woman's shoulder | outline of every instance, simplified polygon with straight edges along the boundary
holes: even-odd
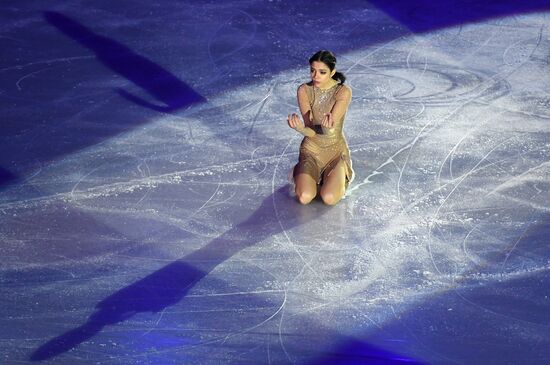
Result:
[[[348,85],[344,84],[340,84],[336,93],[336,97],[339,98],[351,98],[352,94],[352,90]]]
[[[300,86],[299,84],[298,90],[304,90],[313,88],[313,84],[310,80],[310,82],[302,83]]]
[[[351,95],[352,89],[346,84],[340,84],[340,86],[338,92],[346,93],[350,93]]]

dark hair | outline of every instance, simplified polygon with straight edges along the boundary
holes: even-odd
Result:
[[[320,50],[310,57],[309,62],[310,66],[314,61],[322,62],[328,66],[331,71],[335,70],[336,64],[336,58],[333,53],[327,50]],[[336,72],[332,77],[334,80],[338,81],[343,84],[345,82],[346,78],[344,74],[340,72]]]

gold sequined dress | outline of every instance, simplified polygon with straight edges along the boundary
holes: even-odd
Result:
[[[299,162],[294,168],[294,177],[301,173],[309,174],[318,184],[322,184],[323,178],[329,174],[339,161],[344,161],[346,173],[346,188],[353,179],[354,175],[348,144],[343,133],[343,127],[346,113],[345,112],[339,120],[335,120],[333,128],[326,128],[321,125],[322,120],[327,113],[331,112],[337,100],[343,93],[338,93],[348,86],[338,83],[329,89],[323,90],[313,86],[311,83],[300,85],[305,88],[309,105],[310,115],[310,119],[312,123],[311,129],[315,130],[315,135],[311,136],[305,136],[300,146]]]

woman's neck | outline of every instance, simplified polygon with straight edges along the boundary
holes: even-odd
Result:
[[[325,84],[326,85],[320,85],[316,87],[320,89],[321,90],[326,90],[331,88],[337,84],[339,82],[333,79],[332,79]]]

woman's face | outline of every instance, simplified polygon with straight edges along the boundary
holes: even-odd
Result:
[[[332,75],[335,71],[331,71],[329,67],[325,63],[318,61],[313,61],[310,65],[310,72],[312,81],[315,86],[320,88],[324,88],[331,85]]]

